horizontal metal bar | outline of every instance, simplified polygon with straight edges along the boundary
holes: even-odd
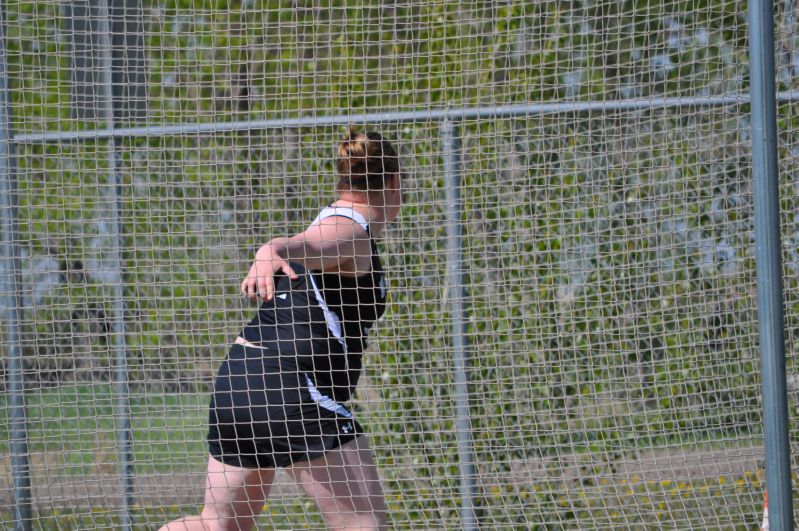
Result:
[[[607,112],[688,107],[715,107],[747,104],[750,100],[749,94],[735,94],[726,96],[706,97],[682,97],[579,102],[558,102],[449,109],[372,113],[237,121],[218,123],[187,123],[171,125],[100,129],[87,131],[31,133],[14,135],[10,142],[17,144],[25,144],[118,138],[196,135],[253,130],[318,127],[357,124],[419,123],[476,119],[490,119],[565,113],[583,113],[597,111]],[[799,90],[777,93],[777,101],[781,103],[799,102]]]

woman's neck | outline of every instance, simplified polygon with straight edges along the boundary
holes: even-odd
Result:
[[[364,215],[370,225],[370,234],[376,237],[380,235],[384,228],[386,223],[385,210],[382,205],[375,205],[365,193],[344,191],[339,193],[339,197],[333,204],[333,206],[351,208]]]

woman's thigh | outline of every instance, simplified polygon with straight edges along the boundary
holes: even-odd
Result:
[[[255,469],[241,468],[225,464],[209,456],[206,481],[205,501],[201,519],[212,524],[212,528],[218,525],[222,529],[249,529],[254,526],[255,518],[260,514],[274,479],[275,473],[274,469]]]
[[[380,529],[386,527],[386,507],[378,471],[366,436],[360,436],[314,461],[296,464],[286,469],[289,474],[297,483],[315,502],[322,512],[329,526],[334,527],[348,527],[356,525],[366,529]]]

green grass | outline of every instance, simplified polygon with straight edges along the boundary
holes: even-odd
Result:
[[[120,423],[116,413],[117,399],[111,386],[106,384],[92,385],[66,385],[26,393],[26,408],[29,451],[34,468],[37,460],[46,460],[50,473],[70,474],[109,473],[117,464],[117,439]],[[207,397],[198,393],[161,395],[132,393],[128,401],[131,421],[134,465],[137,473],[153,473],[198,470],[205,466],[205,435],[207,427]],[[0,454],[9,455],[10,432],[8,396],[1,396],[0,404]]]
[[[81,508],[45,508],[35,511],[33,515],[31,529],[35,531],[63,530],[68,529],[119,529],[121,524],[120,511],[115,508],[97,508],[93,509]],[[259,520],[259,529],[325,529],[321,515],[310,502],[298,499],[287,503],[274,503],[270,501],[265,507]],[[166,507],[133,507],[130,517],[131,527],[136,530],[145,530],[156,529],[165,523],[186,515],[198,514],[200,506],[168,506]],[[11,528],[14,516],[8,511],[0,511],[0,529]]]
[[[26,393],[29,454],[33,472],[41,481],[60,476],[80,476],[117,473],[116,432],[118,424],[114,411],[117,398],[109,384],[70,384]],[[154,474],[204,471],[206,458],[207,394],[149,394],[131,393],[129,404],[132,428],[134,474]],[[89,529],[117,529],[120,524],[120,509],[116,507],[55,507],[43,505],[34,507],[32,530]],[[323,529],[323,522],[318,511],[308,499],[269,499],[260,520],[264,529]],[[200,513],[200,498],[197,506],[134,506],[130,512],[133,529],[152,529],[180,516]],[[8,456],[10,451],[9,397],[3,394],[0,398],[0,456]],[[13,515],[7,506],[0,510],[0,530],[12,527]],[[45,466],[45,471],[35,472]]]
[[[610,471],[584,472],[581,482],[540,479],[530,484],[502,480],[481,490],[480,519],[489,527],[529,527],[539,521],[585,522],[612,527],[633,523],[643,529],[690,525],[698,521],[721,518],[730,523],[730,529],[756,529],[762,511],[762,471],[753,470],[737,475],[669,481],[650,481],[634,478],[617,482]],[[33,471],[46,467],[46,478],[74,476],[79,483],[79,476],[116,473],[116,448],[113,386],[105,384],[66,385],[27,393],[28,433]],[[203,394],[131,394],[129,402],[132,422],[135,474],[197,472],[204,470],[207,396]],[[392,521],[399,527],[433,527],[436,521],[456,522],[457,515],[450,505],[458,502],[442,494],[444,475],[426,487],[419,477],[407,484],[386,478],[386,492]],[[119,507],[56,507],[41,505],[35,507],[33,529],[117,529],[120,523]],[[268,500],[259,524],[265,529],[324,529],[319,512],[307,498],[277,498]],[[198,504],[178,506],[149,501],[147,506],[133,506],[131,517],[134,529],[150,529],[182,515],[196,514],[200,509]],[[9,455],[8,397],[0,397],[0,455]],[[10,526],[14,519],[6,506],[0,513],[0,530]],[[595,478],[595,482],[587,483],[585,478]]]

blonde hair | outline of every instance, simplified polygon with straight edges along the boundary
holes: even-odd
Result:
[[[369,132],[363,133],[351,127],[346,137],[339,145],[336,166],[339,177],[338,188],[364,191],[383,190],[387,176],[400,173],[398,154],[392,144],[376,132]]]

